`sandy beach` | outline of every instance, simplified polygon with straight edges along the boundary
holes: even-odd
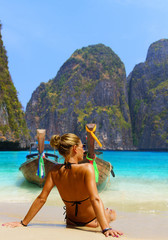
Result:
[[[99,194],[104,204],[105,208],[109,207],[117,211],[117,218],[115,222],[111,223],[112,228],[122,231],[125,234],[119,239],[124,240],[168,240],[168,193],[167,189],[168,185],[167,176],[168,170],[167,153],[138,153],[134,152],[128,153],[105,152],[104,155],[107,160],[113,159],[115,169],[116,177],[111,179],[107,189]],[[77,239],[84,240],[97,240],[106,238],[101,232],[100,228],[94,229],[84,227],[72,228],[67,228],[64,221],[63,208],[64,204],[60,197],[56,188],[53,189],[48,198],[46,203],[39,213],[35,217],[31,222],[28,227],[22,227],[14,229],[3,227],[2,223],[14,221],[19,221],[23,219],[33,201],[41,193],[41,188],[27,182],[23,177],[20,171],[18,171],[20,165],[25,159],[26,152],[1,153],[0,195],[0,240],[36,240],[37,238],[41,240],[73,240]]]
[[[101,232],[100,228],[93,229],[84,227],[72,228],[67,228],[65,224],[64,219],[63,213],[64,211],[62,207],[45,205],[32,221],[28,227],[10,228],[3,227],[1,223],[12,221],[20,221],[24,216],[29,208],[31,203],[0,203],[0,239],[11,240],[11,239],[22,240],[20,239],[29,240],[33,240],[37,238],[44,240],[48,239],[53,240],[57,239],[62,240],[66,239],[73,240],[79,239],[84,240],[84,239],[95,240],[104,239],[105,237]],[[125,234],[119,238],[122,240],[163,240],[167,240],[168,228],[167,230],[168,222],[168,216],[165,212],[156,214],[129,212],[118,212],[118,217],[116,221],[110,224],[114,229],[122,230]]]

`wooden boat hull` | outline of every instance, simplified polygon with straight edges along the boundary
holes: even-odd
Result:
[[[48,172],[58,163],[47,158],[44,158],[45,173],[45,177],[43,178],[38,178],[40,177],[36,175],[38,167],[38,157],[33,159],[28,160],[21,165],[19,169],[22,173],[24,175],[25,179],[31,183],[37,184],[38,186],[42,187],[44,184],[45,183]]]
[[[110,179],[111,171],[113,168],[110,162],[105,161],[99,158],[96,158],[96,161],[99,172],[99,180],[97,184],[98,189],[99,191],[103,190]]]
[[[96,182],[98,190],[101,191],[103,190],[110,179],[110,175],[112,174],[113,168],[113,167],[110,162],[108,162],[100,158],[96,157],[96,161],[95,159],[98,168],[99,174],[99,180],[97,184]],[[87,163],[85,162],[89,163],[89,162],[86,158],[85,156],[84,159],[82,162],[79,163]]]
[[[20,166],[19,170],[21,171],[25,178],[28,182],[36,184],[41,187],[43,186],[46,180],[46,177],[49,171],[57,164],[59,164],[55,161],[51,160],[47,158],[44,158],[45,173],[45,177],[43,178],[39,178],[36,173],[37,173],[38,165],[38,157],[32,159],[31,158],[29,159]],[[110,178],[111,172],[113,168],[110,162],[105,161],[100,158],[97,157],[96,160],[97,165],[99,173],[99,180],[97,184],[97,187],[99,191],[100,191],[105,188],[105,187],[107,183]],[[84,160],[81,162],[79,163],[84,163],[89,162],[85,157]]]

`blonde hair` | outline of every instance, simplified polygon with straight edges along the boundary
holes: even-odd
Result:
[[[75,145],[79,145],[80,141],[80,138],[74,134],[72,133],[68,133],[66,134],[65,134],[61,136],[57,135],[53,135],[51,138],[50,143],[51,146],[57,149],[58,149],[59,153],[63,156],[66,156],[70,154],[71,147]]]

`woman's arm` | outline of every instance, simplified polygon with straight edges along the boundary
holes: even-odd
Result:
[[[53,180],[52,179],[52,175],[50,171],[49,173],[46,180],[45,184],[41,193],[35,200],[31,206],[28,212],[25,217],[22,221],[22,225],[20,222],[16,222],[6,223],[2,225],[4,226],[14,227],[23,226],[27,226],[29,222],[30,222],[43,206],[44,205],[51,190],[54,186]]]
[[[95,180],[95,175],[93,166],[90,163],[89,165],[88,163],[87,168],[85,175],[85,182],[92,205],[96,215],[98,221],[101,227],[102,231],[106,229],[108,229],[110,230],[105,231],[104,234],[105,236],[109,236],[110,235],[114,237],[118,237],[116,236],[121,235],[123,234],[121,232],[110,229],[112,227],[110,227],[105,214],[105,211],[103,203],[99,196]]]

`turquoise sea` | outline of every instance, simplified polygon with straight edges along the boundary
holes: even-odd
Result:
[[[107,187],[100,194],[105,206],[111,207],[123,211],[132,211],[156,213],[164,211],[168,211],[168,152],[145,152],[113,151],[103,151],[103,159],[110,162],[113,165],[116,178],[111,177]],[[10,152],[0,152],[0,202],[32,202],[41,190],[38,186],[27,182],[19,170],[20,165],[25,161],[26,155],[30,153],[26,151]],[[63,204],[55,187],[52,191],[47,202],[47,204],[62,206]]]

